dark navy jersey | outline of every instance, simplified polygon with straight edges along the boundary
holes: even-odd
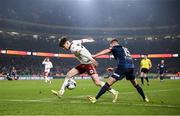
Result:
[[[158,64],[157,70],[158,69],[160,71],[166,71],[167,70],[165,64]]]
[[[118,46],[114,46],[109,48],[111,50],[111,54],[112,53],[114,57],[117,62],[118,67],[121,68],[134,68],[134,66],[132,58],[130,53],[127,48],[123,47],[124,46],[116,45]]]

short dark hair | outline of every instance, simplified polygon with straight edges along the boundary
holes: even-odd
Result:
[[[68,40],[68,38],[66,37],[61,37],[59,44],[59,47],[63,47],[64,45]]]
[[[114,39],[110,41],[110,43],[117,42],[118,44],[118,40],[116,39]]]

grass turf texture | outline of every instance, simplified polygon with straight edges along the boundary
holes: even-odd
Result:
[[[95,95],[99,90],[99,88],[93,85],[92,80],[77,80],[77,87],[73,90],[67,90],[63,98],[59,99],[55,96],[51,94],[51,89],[58,89],[64,80],[53,80],[52,84],[46,84],[41,80],[28,80],[8,81],[2,80],[4,81],[0,81],[0,115],[7,114],[5,115],[10,115],[14,114],[19,115],[54,115],[58,114],[65,115],[122,115],[126,114],[131,115],[141,115],[145,114],[158,115],[170,115],[174,114],[176,115],[180,115],[180,80],[165,80],[163,83],[158,80],[150,80],[151,84],[150,86],[144,85],[143,88],[147,96],[149,97],[150,103],[143,102],[140,96],[132,86],[129,81],[123,80],[117,83],[112,87],[120,92],[119,97],[117,103],[112,103],[112,95],[108,92],[103,96],[99,100],[96,104],[90,104],[86,97],[89,95]]]

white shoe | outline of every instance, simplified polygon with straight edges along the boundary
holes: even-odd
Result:
[[[64,91],[62,90],[59,91],[51,90],[52,93],[58,97],[61,98],[64,93]]]
[[[111,102],[115,103],[117,101],[119,93],[117,90],[113,95],[113,101]]]
[[[66,90],[60,90],[59,93],[62,97],[63,96],[65,91]]]
[[[87,96],[89,97],[87,97],[90,102],[92,103],[96,103],[96,101],[97,101],[95,97]]]
[[[144,101],[145,102],[147,102],[148,104],[149,100],[147,96],[146,95]]]

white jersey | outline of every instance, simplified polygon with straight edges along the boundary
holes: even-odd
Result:
[[[91,64],[92,63],[90,59],[91,57],[92,59],[91,53],[81,44],[82,42],[82,40],[75,40],[71,42],[70,50],[75,56],[82,64]]]
[[[44,72],[48,72],[49,73],[51,68],[53,68],[52,62],[48,61],[44,61],[41,63],[45,65],[45,67]]]

